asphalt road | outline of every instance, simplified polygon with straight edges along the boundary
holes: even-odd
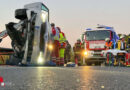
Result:
[[[65,67],[20,67],[0,66],[0,77],[1,75],[4,79],[5,85],[4,87],[0,87],[0,90],[130,90],[130,68],[122,67],[104,67],[96,66],[72,67],[71,68]]]

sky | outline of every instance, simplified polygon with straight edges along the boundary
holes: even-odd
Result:
[[[65,33],[67,38],[71,44],[72,46],[76,41],[77,39],[81,37],[81,35],[86,29],[87,28],[93,28],[97,26],[97,24],[106,25],[114,27],[116,32],[119,33],[127,34],[130,33],[130,0],[0,0],[0,31],[6,30],[5,29],[5,24],[7,24],[9,22],[18,22],[14,17],[14,13],[15,9],[23,8],[24,5],[27,4],[35,2],[43,2],[50,10],[50,23],[53,22],[57,25],[56,26],[60,27],[64,33]],[[11,47],[10,42],[11,44],[11,40],[7,37],[0,43],[0,47]]]

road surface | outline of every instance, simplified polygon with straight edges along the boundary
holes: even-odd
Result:
[[[92,66],[74,67],[33,67],[20,67],[0,66],[0,77],[1,75],[4,79],[5,85],[4,87],[0,87],[0,90],[130,90],[130,68],[122,67],[110,67]]]

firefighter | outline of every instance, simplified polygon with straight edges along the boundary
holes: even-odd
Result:
[[[127,47],[125,40],[125,36],[123,34],[118,41],[117,44],[117,49],[120,50],[126,50],[126,45]],[[118,54],[116,60],[117,58],[118,65],[123,65],[124,67],[125,63],[125,56],[124,58],[125,54],[123,53],[122,52],[123,55]]]
[[[127,50],[129,54],[130,52],[130,35],[129,33],[127,44]]]
[[[122,50],[126,50],[126,44],[125,39],[123,34],[118,41],[117,44],[117,49]]]
[[[60,60],[60,64],[58,65],[63,66],[64,66],[64,56],[66,44],[66,38],[64,33],[60,31],[62,30],[58,27],[57,28],[59,31],[59,50]]]
[[[115,61],[114,59],[114,55],[113,57],[112,53],[108,53],[107,55],[107,59],[106,64],[111,65],[113,66]],[[111,42],[109,38],[106,38],[105,41],[106,41],[105,46],[106,51],[107,50],[112,49],[113,45],[112,40]]]
[[[65,62],[66,65],[68,63],[66,62],[70,62],[71,54],[71,46],[68,41],[66,41],[65,54],[64,58]]]
[[[60,64],[59,63],[60,58],[59,57],[59,30],[56,28],[54,23],[51,24],[53,37],[54,39],[53,45],[54,49],[53,47],[52,57],[52,61],[57,64],[56,65]]]
[[[78,39],[73,48],[74,52],[74,56],[75,62],[76,64],[81,65],[81,56],[82,48],[82,44],[80,39]]]
[[[113,45],[112,40],[111,42],[109,38],[106,38],[105,41],[106,41],[105,45],[105,49],[108,49],[106,50],[111,49],[112,49],[112,45],[113,47],[112,43]]]

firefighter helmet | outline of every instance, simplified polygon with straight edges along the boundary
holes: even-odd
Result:
[[[77,42],[81,42],[81,40],[79,39],[77,39]]]
[[[53,23],[51,23],[51,26],[54,27],[56,25]]]
[[[121,39],[125,37],[124,35],[121,35],[120,38]]]
[[[107,43],[110,39],[111,38],[106,38],[105,40]]]

